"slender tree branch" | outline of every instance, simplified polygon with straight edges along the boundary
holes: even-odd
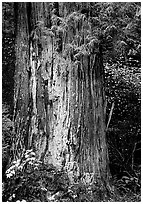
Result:
[[[113,101],[109,115],[108,121],[107,125],[106,130],[107,131],[110,123],[113,112],[114,107],[115,103]]]

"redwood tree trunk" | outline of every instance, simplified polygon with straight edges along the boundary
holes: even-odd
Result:
[[[59,168],[65,169],[68,173],[71,182],[76,182],[81,177],[84,183],[88,183],[99,178],[108,181],[109,174],[108,161],[108,152],[106,143],[105,126],[105,116],[104,109],[105,99],[103,83],[104,84],[102,54],[98,45],[96,51],[89,54],[82,54],[78,63],[75,63],[71,51],[66,54],[69,46],[74,40],[75,46],[84,46],[87,30],[92,33],[92,30],[88,24],[88,20],[84,20],[81,15],[81,22],[71,21],[70,15],[65,17],[70,20],[68,26],[64,29],[61,36],[60,31],[47,30],[51,25],[51,19],[49,13],[51,14],[49,3],[18,3],[17,33],[16,44],[16,62],[17,60],[15,75],[15,113],[14,118],[16,135],[15,146],[17,151],[14,153],[17,155],[19,150],[33,148],[37,155],[38,159],[46,163],[50,163]],[[56,6],[56,15],[61,14],[61,9],[65,8],[64,12],[65,16],[68,13],[63,3],[59,3],[59,7]],[[52,24],[59,28],[59,23],[54,21],[52,17]],[[72,29],[69,24],[72,23]]]
[[[30,96],[29,87],[29,78],[28,74],[29,64],[29,33],[28,26],[27,9],[27,5],[24,3],[20,3],[17,5],[15,5],[16,16],[17,20],[16,31],[16,46],[15,51],[16,55],[15,76],[15,83],[14,104],[14,116],[15,128],[16,136],[13,149],[14,149],[14,156],[18,155],[20,154],[22,149],[28,147],[28,137],[30,124],[29,111],[29,101]]]

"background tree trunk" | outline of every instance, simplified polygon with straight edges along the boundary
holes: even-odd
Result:
[[[16,154],[24,149],[33,148],[36,153],[38,159],[46,163],[50,163],[59,168],[64,168],[68,172],[71,182],[75,182],[80,176],[86,184],[93,180],[102,179],[107,182],[109,176],[108,159],[108,154],[105,133],[105,116],[104,109],[105,99],[103,83],[104,83],[104,74],[102,58],[102,53],[99,47],[95,53],[88,55],[81,56],[79,65],[72,60],[72,56],[65,56],[67,46],[74,40],[76,35],[80,35],[81,40],[76,42],[78,46],[84,44],[88,23],[82,20],[79,28],[76,22],[73,23],[73,31],[69,27],[62,37],[60,34],[52,35],[49,31],[45,34],[46,27],[51,27],[51,19],[49,13],[51,14],[49,3],[17,3],[18,7],[16,49],[15,91],[15,112],[14,117],[16,136],[15,144],[16,150]],[[65,8],[64,16],[67,12],[66,8],[61,2],[59,8],[55,5],[56,14],[61,13],[61,9]]]
[[[29,85],[29,77],[28,73],[29,65],[29,37],[28,22],[27,11],[27,7],[26,3],[17,3],[19,4],[15,4],[15,8],[17,21],[16,28],[16,46],[15,51],[16,55],[15,76],[15,83],[14,104],[14,119],[16,136],[13,149],[14,151],[14,155],[15,157],[18,153],[19,155],[23,149],[28,148],[28,137],[30,124],[29,123],[29,115],[28,110],[30,98]]]

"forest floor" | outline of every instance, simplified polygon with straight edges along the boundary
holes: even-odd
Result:
[[[87,185],[80,181],[71,185],[68,178],[67,174],[62,171],[57,170],[52,166],[40,164],[37,168],[34,164],[34,166],[30,166],[22,170],[18,171],[13,170],[7,174],[7,177],[3,183],[3,189],[2,196],[3,202],[14,202],[18,201],[31,202],[140,202],[141,200],[140,185],[132,179],[128,180],[126,176],[122,179],[118,180],[112,179],[112,183],[110,187],[106,188],[101,181]],[[13,175],[11,174],[15,171]],[[16,162],[14,165],[16,166]]]

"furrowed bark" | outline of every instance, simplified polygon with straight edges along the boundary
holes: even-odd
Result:
[[[96,52],[89,54],[81,55],[79,64],[75,63],[72,53],[65,55],[65,51],[67,51],[67,46],[73,42],[78,46],[82,46],[85,42],[87,31],[91,29],[84,18],[78,23],[73,21],[73,29],[69,27],[64,30],[62,37],[59,33],[55,34],[48,30],[51,20],[49,16],[50,11],[49,7],[49,3],[30,3],[31,15],[29,20],[27,3],[18,3],[17,36],[16,40],[17,46],[16,50],[17,64],[15,74],[15,112],[14,119],[15,123],[16,139],[15,143],[16,151],[31,148],[35,151],[38,159],[46,163],[52,164],[58,168],[63,169],[68,172],[71,182],[77,182],[80,178],[87,184],[99,179],[105,181],[109,179],[108,156],[108,152],[106,143],[105,124],[105,96],[103,84],[104,84],[104,72],[102,58],[102,54],[98,46]],[[61,13],[62,3],[60,3],[57,13]],[[61,44],[58,49],[57,37]],[[66,8],[63,17],[67,13]],[[79,38],[75,37],[80,34]],[[60,26],[59,22],[56,26]],[[45,36],[45,30],[47,33]]]

